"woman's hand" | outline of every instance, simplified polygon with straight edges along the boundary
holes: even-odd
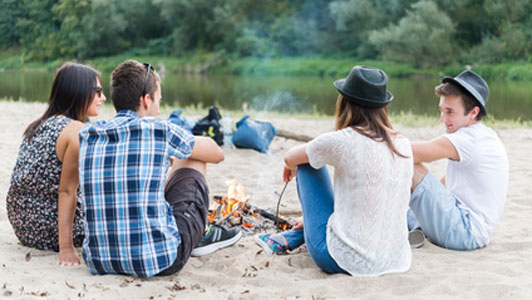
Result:
[[[284,155],[284,164],[285,164],[283,172],[283,179],[285,183],[289,181],[296,176],[297,170],[297,166],[301,164],[309,163],[309,159],[306,153],[306,148],[307,144],[303,144],[292,148]]]
[[[59,265],[64,266],[74,266],[82,264],[78,256],[77,252],[73,246],[69,246],[71,247],[62,247],[60,248],[59,257]]]
[[[297,171],[297,167],[291,168],[284,166],[283,174],[283,178],[284,182],[288,182],[289,181],[296,176]]]
[[[78,166],[78,160],[79,146],[78,133],[83,124],[78,121],[73,121],[67,125],[60,135],[56,144],[56,149],[57,155],[62,164],[59,187],[58,188],[58,213],[58,240],[60,252],[59,255],[59,264],[65,266],[80,265],[80,260],[73,244],[73,227],[77,203],[77,191],[79,183]]]
[[[304,225],[303,219],[298,219],[298,221],[297,219],[293,225],[292,230],[294,230],[303,229]]]

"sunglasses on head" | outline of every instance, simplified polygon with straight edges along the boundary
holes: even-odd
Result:
[[[147,70],[143,86],[142,98],[143,97],[146,95],[147,91],[146,92],[150,70],[154,70],[154,68],[150,65],[152,64],[143,63]]]

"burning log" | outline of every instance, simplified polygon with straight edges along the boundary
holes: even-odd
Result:
[[[208,221],[218,225],[224,224],[230,226],[241,226],[241,228],[245,230],[245,233],[253,233],[265,229],[275,228],[284,231],[292,228],[292,224],[288,221],[282,218],[278,218],[273,214],[263,209],[251,205],[246,202],[242,202],[228,197],[220,196],[213,196],[213,202],[219,206],[215,209],[210,210]]]
[[[227,182],[228,186],[227,196],[214,196],[213,201],[217,206],[209,211],[208,221],[217,225],[225,225],[230,227],[239,225],[245,234],[252,234],[258,231],[276,228],[284,231],[292,228],[292,224],[286,220],[281,218],[260,208],[248,204],[249,197],[244,193],[244,187],[241,183],[237,183],[236,178]]]
[[[241,207],[240,203],[239,205],[236,209],[232,209],[224,216],[220,219],[214,222],[217,226],[223,223],[233,216],[234,214],[239,212],[239,208]],[[227,197],[218,196],[214,196],[215,201],[215,203],[217,199],[219,204],[218,208],[225,206],[227,206],[226,201],[223,200],[224,198],[227,199]],[[217,209],[215,214],[214,217],[218,215],[223,215],[222,211],[226,213],[227,209],[220,209],[222,210]]]
[[[274,215],[262,209],[255,207],[252,209],[258,214],[274,222],[274,224],[277,220],[277,227],[282,230],[289,230],[292,228],[292,224],[287,221],[288,220],[283,219],[280,217],[278,218]]]

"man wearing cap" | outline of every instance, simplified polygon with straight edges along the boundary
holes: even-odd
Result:
[[[439,106],[441,114],[440,120],[446,127],[446,134],[427,142],[412,143],[414,159],[414,172],[408,222],[410,229],[420,228],[432,242],[442,247],[455,250],[472,250],[484,247],[489,243],[494,227],[502,213],[508,185],[508,162],[506,152],[502,143],[495,132],[480,121],[487,114],[486,105],[489,95],[488,85],[479,75],[470,70],[465,70],[454,78],[445,77],[440,85],[435,87],[435,92],[440,98]],[[437,180],[422,163],[435,161],[440,159],[448,159],[446,174],[441,180]]]

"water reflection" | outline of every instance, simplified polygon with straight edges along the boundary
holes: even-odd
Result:
[[[268,110],[288,113],[305,112],[316,112],[328,115],[334,114],[337,93],[332,84],[335,78],[323,77],[287,77],[281,76],[251,77],[239,77],[227,75],[210,75],[206,76],[175,74],[166,74],[163,84],[163,101],[168,105],[177,107],[188,106],[196,106],[207,107],[214,104],[222,108],[241,110],[243,103],[256,110]],[[439,78],[425,79],[420,78],[408,79],[391,78],[389,88],[395,97],[389,108],[391,112],[410,111],[416,114],[438,115],[437,98],[434,94],[434,86],[439,83]],[[532,84],[528,82],[489,82],[491,93],[487,109],[495,118],[532,120]],[[0,72],[0,96],[16,99],[23,98],[29,101],[47,102],[54,74],[50,72]],[[109,76],[104,74],[102,78],[105,93],[109,95]]]

